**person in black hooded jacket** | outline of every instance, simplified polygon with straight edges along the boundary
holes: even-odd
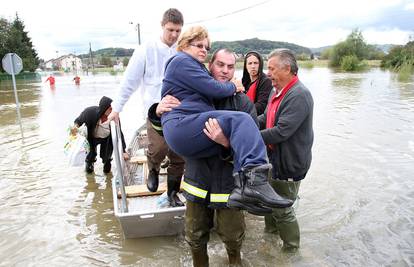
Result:
[[[267,105],[269,95],[272,89],[272,84],[270,79],[266,75],[263,71],[263,66],[264,64],[263,59],[259,53],[255,51],[250,51],[245,56],[243,72],[242,83],[245,89],[245,93],[254,104],[258,116],[264,113]]]
[[[85,162],[86,162],[85,171],[91,174],[94,170],[94,162],[96,161],[97,151],[97,145],[100,145],[100,156],[104,165],[103,169],[104,173],[109,173],[111,169],[111,163],[113,148],[111,133],[108,116],[112,110],[111,104],[112,100],[108,97],[104,96],[100,99],[99,106],[91,106],[86,108],[74,121],[74,126],[71,131],[72,135],[76,133],[78,128],[83,124],[85,124],[87,128],[87,139],[90,145],[90,151],[87,156]],[[126,146],[123,134],[121,129],[121,135],[124,159],[126,160],[130,157],[125,151]]]

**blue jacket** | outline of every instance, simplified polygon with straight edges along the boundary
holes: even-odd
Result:
[[[195,114],[208,111],[216,110],[213,104],[213,100],[232,96],[235,92],[236,88],[234,84],[230,82],[220,82],[212,78],[204,65],[188,54],[183,52],[178,52],[175,56],[171,57],[167,62],[162,88],[162,96],[171,95],[180,100],[181,105],[170,112],[163,114],[162,119],[163,123],[170,119],[182,117],[189,114]]]

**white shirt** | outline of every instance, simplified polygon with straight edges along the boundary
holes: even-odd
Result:
[[[110,127],[109,122],[108,120],[104,122],[100,119],[99,120],[96,127],[95,126],[94,137],[97,138],[105,138],[109,136],[110,134]]]
[[[170,47],[157,38],[157,39],[146,43],[136,49],[133,54],[125,71],[119,92],[112,105],[114,111],[121,112],[125,104],[133,93],[139,88],[144,106],[144,113],[146,114],[150,106],[155,103],[160,101],[161,97],[161,93],[162,81],[164,77],[165,64],[167,60],[177,52],[176,49],[177,45],[175,44]]]

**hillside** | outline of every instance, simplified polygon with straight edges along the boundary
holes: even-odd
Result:
[[[238,54],[245,54],[249,51],[253,50],[257,51],[263,55],[267,55],[273,50],[277,48],[286,48],[290,49],[295,52],[296,55],[306,54],[307,55],[316,54],[320,54],[324,50],[333,46],[327,46],[316,48],[309,48],[286,42],[263,40],[256,38],[243,40],[233,41],[217,41],[212,43],[212,52],[218,48],[223,48],[223,47],[231,49]],[[103,48],[93,52],[94,57],[108,57],[112,58],[125,57],[131,57],[133,53],[134,49],[120,48]],[[389,49],[394,45],[389,44],[385,45],[373,45],[388,54]],[[88,58],[90,54],[83,54],[78,56],[82,58]]]
[[[291,43],[275,41],[263,40],[256,38],[243,40],[235,41],[218,41],[212,43],[212,52],[216,49],[225,47],[231,49],[238,54],[245,54],[249,51],[254,50],[264,55],[270,53],[273,49],[280,48],[288,48],[292,50],[297,54],[305,54],[310,55],[312,51],[308,48],[304,47]],[[93,52],[94,57],[128,57],[132,56],[134,49],[118,48],[103,48]],[[78,55],[82,58],[86,58],[89,57],[89,54]]]
[[[245,54],[249,51],[254,50],[258,52],[263,55],[267,55],[273,50],[277,48],[286,48],[290,49],[296,53],[297,55],[301,54],[305,54],[310,55],[312,51],[308,48],[291,43],[286,42],[263,40],[257,38],[253,38],[249,39],[237,41],[219,41],[211,43],[213,52],[215,49],[225,47],[231,49],[238,54]]]
[[[101,49],[94,51],[92,51],[94,57],[131,57],[133,53],[134,49],[118,48],[103,48],[105,49]],[[78,56],[81,58],[87,58],[89,57],[89,53],[85,54],[82,54]]]

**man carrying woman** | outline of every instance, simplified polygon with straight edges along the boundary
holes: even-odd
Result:
[[[248,114],[241,112],[216,110],[213,104],[213,100],[228,97],[244,89],[239,82],[219,82],[212,78],[203,63],[210,48],[210,40],[207,32],[203,27],[195,26],[183,33],[178,40],[178,53],[167,61],[161,96],[171,95],[175,97],[181,102],[180,106],[169,112],[163,113],[161,118],[165,140],[176,153],[185,157],[201,158],[221,154],[223,148],[211,140],[205,133],[205,122],[212,118],[216,118],[222,127],[225,135],[229,138],[234,160],[234,175],[236,188],[230,195],[228,203],[231,207],[231,201],[252,203],[269,207],[287,207],[292,205],[292,201],[280,197],[269,184],[268,178],[271,167],[267,160],[266,149],[256,124]]]

